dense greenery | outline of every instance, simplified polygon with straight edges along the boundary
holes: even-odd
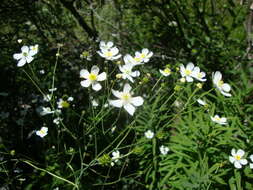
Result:
[[[253,84],[253,73],[251,47],[252,43],[249,2],[230,0],[76,0],[3,0],[0,5],[0,47],[1,106],[0,117],[0,189],[12,190],[19,189],[75,189],[156,190],[176,189],[181,190],[222,190],[227,189],[236,190],[253,190],[253,170],[248,165],[253,162],[249,157],[253,152]],[[132,55],[146,47],[154,53],[149,62],[135,67],[142,74],[132,83],[119,77],[118,65],[123,64],[123,58],[127,53]],[[108,100],[114,100],[112,89],[121,91],[125,83],[129,83],[133,88],[134,96],[143,96],[144,102],[132,116],[125,110],[108,105]],[[102,89],[98,91],[80,86],[80,70],[85,69],[89,70],[96,64],[102,72],[107,72],[107,79],[101,82]],[[186,65],[191,62],[206,73],[207,82],[185,82],[181,80],[180,65]],[[32,62],[21,67],[17,67],[17,60],[13,59],[13,55],[20,52],[22,46],[39,44],[39,50]],[[119,60],[107,61],[97,53],[101,41],[111,41],[118,47],[122,56]],[[230,84],[232,97],[226,97],[213,85],[212,74],[216,71],[220,71],[225,82]],[[232,149],[241,149],[245,151],[244,157],[250,162],[239,170],[228,160]],[[60,113],[56,112],[42,116],[40,109],[47,106],[54,111],[59,108],[57,102],[61,98],[66,101]],[[221,125],[213,122],[210,117],[216,114],[226,117],[229,124]],[[48,127],[48,134],[42,138],[35,133],[43,127]],[[168,68],[173,72],[165,78],[158,70]],[[169,148],[168,154],[163,155],[159,149],[163,145]],[[149,130],[154,131],[154,137],[150,139],[143,135]],[[118,161],[113,160],[112,153],[117,151],[121,152]],[[199,105],[197,101],[200,97],[207,102],[206,106]],[[44,98],[48,93],[52,96],[49,102]],[[58,123],[54,120],[59,117],[63,119]],[[98,106],[94,106],[94,100],[98,101]],[[74,101],[67,101],[72,96]],[[48,90],[57,87],[56,91]]]

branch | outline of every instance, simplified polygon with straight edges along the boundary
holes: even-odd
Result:
[[[88,25],[84,20],[80,14],[78,13],[73,4],[73,1],[70,2],[65,0],[60,0],[60,1],[66,9],[68,9],[72,14],[78,22],[81,27],[87,32],[88,36],[92,38],[92,39],[96,39],[98,35],[97,32],[97,31],[91,29]]]

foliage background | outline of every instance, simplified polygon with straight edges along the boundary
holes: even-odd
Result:
[[[228,161],[228,156],[232,148],[242,148],[247,152],[252,150],[252,117],[253,109],[252,62],[251,47],[252,43],[250,2],[242,2],[231,0],[180,0],[176,1],[158,0],[43,0],[3,0],[0,5],[0,48],[0,72],[1,82],[0,147],[1,153],[0,160],[0,184],[2,189],[72,189],[76,187],[82,189],[252,189],[252,171],[248,168],[236,171]],[[110,94],[109,87],[115,80],[114,74],[108,84],[107,94],[94,94],[80,87],[79,71],[84,68],[88,68],[95,64],[109,70],[115,67],[112,63],[108,64],[96,54],[99,40],[112,41],[116,43],[122,54],[132,53],[145,47],[150,49],[155,54],[150,63],[142,68],[143,74],[137,89],[138,94],[146,94],[148,98],[144,105],[133,119],[122,112],[118,113],[115,109],[99,107],[95,110],[90,103],[90,96],[99,97],[100,102],[105,103]],[[175,91],[174,87],[178,84],[176,71],[170,79],[161,79],[162,88],[150,91],[159,78],[158,70],[168,64],[174,72],[179,64],[192,61],[208,74],[210,80],[212,71],[220,70],[233,89],[233,97],[229,99],[208,91],[212,86],[208,81],[202,90],[194,90],[194,86],[184,85],[183,90]],[[73,96],[75,106],[63,111],[65,126],[54,126],[51,116],[39,117],[35,109],[42,104],[41,95],[34,84],[38,85],[41,90],[46,93],[54,77],[57,89],[53,102],[55,106],[56,98]],[[16,43],[18,39],[23,39],[22,44],[39,44],[39,53],[34,61],[28,67],[18,68],[11,55],[20,50],[21,44]],[[210,101],[210,113],[217,111],[231,120],[228,128],[212,124],[206,110],[196,105],[196,98],[205,95]],[[118,149],[126,156],[116,168],[108,166],[108,158],[114,149]],[[28,134],[44,125],[48,126],[50,132],[45,139]],[[171,153],[165,157],[159,155],[158,148],[162,143],[170,147]],[[153,129],[157,135],[150,143],[142,134],[148,129]],[[80,58],[80,54],[87,50],[92,56],[92,62]],[[110,133],[113,126],[117,126],[116,132]],[[54,73],[56,59],[58,59],[56,72]],[[54,55],[59,51],[59,59]],[[42,76],[39,71],[46,70]],[[26,73],[30,73],[31,81]],[[179,102],[179,106],[175,106],[175,102]]]

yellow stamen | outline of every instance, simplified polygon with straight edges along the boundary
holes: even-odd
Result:
[[[167,69],[164,69],[164,73],[169,74],[171,73],[171,70],[169,68],[165,68]]]
[[[88,76],[89,80],[93,81],[97,80],[97,75],[92,73],[88,75],[90,76],[89,77]]]
[[[241,156],[237,155],[235,157],[236,160],[241,160]]]
[[[190,75],[191,74],[191,70],[186,69],[185,72],[186,75]]]
[[[61,105],[63,108],[67,108],[71,105],[66,101],[62,101],[61,104]]]
[[[130,100],[131,96],[129,93],[123,93],[121,98],[123,99],[121,100],[128,102]]]
[[[218,82],[218,86],[220,87],[225,83],[221,80],[219,81]]]
[[[23,56],[27,57],[28,55],[28,53],[27,52],[23,52]]]
[[[112,57],[112,52],[109,52],[109,51],[105,53],[105,56],[108,57]]]

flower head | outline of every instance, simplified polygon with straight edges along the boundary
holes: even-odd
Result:
[[[152,56],[153,56],[153,52],[148,50],[149,49],[145,48],[140,52],[135,52],[134,62],[135,60],[136,64],[135,62],[136,65],[143,64],[149,61]]]
[[[168,151],[169,153],[169,148],[163,145],[161,146],[159,147],[161,148],[159,148],[162,155],[167,155]]]
[[[118,150],[114,152],[112,152],[112,160],[115,162],[117,162],[120,157],[120,152]]]
[[[40,136],[42,138],[47,135],[48,131],[48,128],[46,127],[42,127],[40,130],[36,131],[36,135]]]
[[[21,51],[21,53],[17,53],[13,55],[13,58],[17,60],[18,60],[18,62],[17,66],[20,67],[24,66],[26,63],[30,63],[34,58],[31,56],[33,56],[30,51],[28,46],[22,46]]]
[[[115,60],[120,58],[121,56],[121,54],[119,54],[119,49],[117,47],[113,47],[113,43],[111,42],[106,43],[103,41],[101,41],[100,44],[100,51],[97,51],[98,54],[102,57],[108,60]]]
[[[182,77],[186,79],[187,82],[193,82],[193,76],[194,64],[190,62],[191,63],[188,63],[186,67],[184,65],[180,65],[180,72]]]
[[[203,82],[207,80],[205,78],[206,74],[205,72],[201,72],[199,67],[194,67],[194,68],[192,72],[192,76],[196,79]]]
[[[150,130],[149,130],[144,133],[144,134],[146,138],[151,139],[154,137],[154,132],[153,132]]]
[[[162,75],[166,77],[170,75],[171,73],[171,69],[167,68],[163,69],[165,70],[159,70]]]
[[[233,148],[231,152],[232,156],[229,156],[229,160],[233,165],[234,163],[235,168],[242,168],[242,165],[245,165],[249,162],[245,159],[243,159],[243,157],[245,153],[242,149],[240,149],[236,152],[235,148],[234,150]]]
[[[134,82],[133,77],[137,77],[141,74],[140,73],[139,71],[132,71],[133,67],[133,65],[128,64],[124,64],[126,65],[119,66],[119,70],[123,73],[121,73],[121,77],[124,79],[128,79],[129,81]]]
[[[144,101],[142,97],[138,96],[136,97],[132,97],[132,95],[131,91],[132,87],[127,83],[128,84],[125,84],[122,92],[114,90],[112,90],[113,95],[118,98],[120,99],[116,100],[109,100],[109,104],[115,107],[121,108],[122,107],[131,115],[133,115],[135,111],[135,107],[141,106],[142,105]]]
[[[64,100],[61,98],[60,98],[57,103],[59,109],[60,107],[60,109],[63,108],[68,108],[70,105],[68,101]]]
[[[99,73],[99,68],[96,66],[92,66],[91,71],[92,72],[88,72],[86,69],[82,69],[80,72],[80,77],[86,79],[86,80],[81,81],[81,86],[86,87],[90,87],[88,86],[92,85],[92,89],[96,91],[98,91],[103,87],[98,83],[101,81],[107,80],[106,79],[106,73],[104,72],[100,74]]]
[[[199,104],[203,106],[207,106],[207,103],[203,100],[201,99],[197,99],[197,101]]]
[[[225,96],[231,97],[230,96],[232,95],[229,92],[231,89],[230,85],[226,83],[224,83],[222,79],[222,75],[221,72],[217,71],[212,75],[213,82],[216,88]]]
[[[211,115],[211,119],[212,121],[221,125],[226,125],[227,123],[227,118],[223,117],[218,116],[220,115],[215,115],[213,118]]]

